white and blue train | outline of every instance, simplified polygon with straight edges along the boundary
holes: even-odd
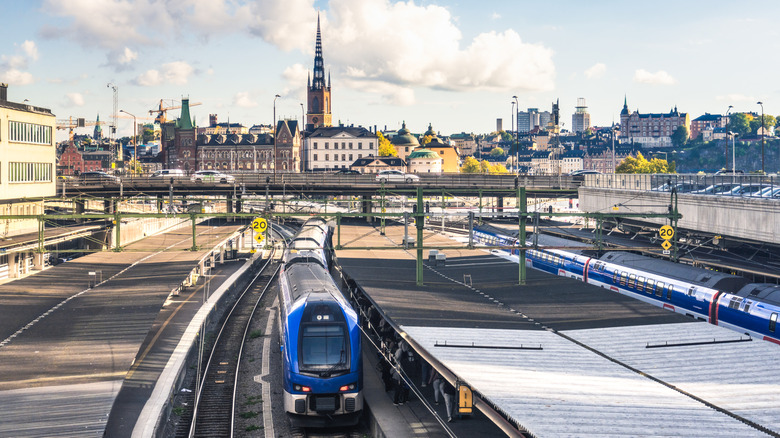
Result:
[[[552,274],[574,278],[595,285],[680,313],[714,324],[730,328],[757,338],[780,344],[780,332],[777,326],[777,321],[780,314],[780,285],[749,283],[745,278],[624,252],[608,252],[599,258],[588,255],[586,251],[575,249],[545,249],[544,246],[586,247],[584,244],[548,236],[537,236],[536,248],[526,250],[526,265]],[[503,249],[513,255],[519,255],[518,239],[497,227],[475,227],[474,234],[476,241],[490,246],[515,247]],[[526,246],[535,245],[530,239]]]
[[[284,406],[294,426],[309,427],[346,426],[358,424],[363,408],[363,373],[361,351],[361,334],[357,314],[333,281],[328,269],[332,256],[330,243],[332,235],[326,222],[319,217],[308,220],[293,238],[285,251],[279,277],[281,341],[283,372]]]

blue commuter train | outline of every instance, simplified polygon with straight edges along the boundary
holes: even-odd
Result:
[[[573,278],[629,296],[669,310],[748,334],[753,337],[780,344],[780,333],[777,326],[777,321],[780,314],[780,286],[769,284],[749,284],[744,278],[633,254],[608,252],[599,258],[591,257],[585,250],[571,249],[546,249],[542,246],[526,250],[526,266],[554,274]],[[476,241],[490,246],[516,247],[502,249],[513,255],[519,255],[518,240],[497,227],[475,227],[474,234]],[[543,241],[540,245],[577,247],[585,244],[546,236],[538,236]],[[527,241],[528,247],[535,242]]]
[[[347,426],[358,424],[363,408],[363,374],[361,350],[361,334],[357,314],[338,289],[328,270],[331,258],[330,242],[332,235],[326,222],[319,217],[307,221],[285,250],[279,277],[280,317],[280,331],[283,367],[284,407],[294,426],[305,427]]]

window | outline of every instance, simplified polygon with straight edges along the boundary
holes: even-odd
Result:
[[[9,142],[17,142],[44,145],[52,145],[52,127],[30,123],[13,121],[9,121],[9,134],[8,138]]]
[[[39,182],[52,182],[52,163],[46,163],[12,162],[9,162],[9,182],[14,183]]]
[[[636,287],[638,291],[642,292],[644,288],[645,278],[646,277],[639,276],[637,279],[637,283]]]
[[[671,300],[672,295],[673,291],[673,285],[669,284],[667,286],[666,300]]]
[[[778,314],[776,313],[772,313],[770,317],[769,327],[769,331],[774,333],[775,331]]]
[[[636,286],[636,275],[634,274],[630,274],[629,276],[628,287],[631,288],[635,288]]]
[[[615,270],[613,274],[613,280],[612,278],[613,284],[617,284],[618,282],[619,271]]]
[[[344,154],[341,155],[341,160],[344,161],[346,161],[346,155]]]
[[[317,154],[313,154],[313,160],[316,161],[318,160],[318,156]]]
[[[362,149],[362,142],[358,142],[358,149]]]
[[[325,149],[328,150],[329,148],[329,143],[327,142],[325,142]]]
[[[318,145],[317,142],[314,142],[313,145],[313,149],[316,149],[314,150],[318,149]]]
[[[621,272],[620,275],[620,284],[621,286],[625,286],[627,282],[627,273],[625,272]]]
[[[301,368],[313,369],[345,364],[347,360],[345,353],[347,347],[344,330],[341,326],[335,325],[316,325],[314,326],[304,326],[302,336],[300,361]]]
[[[358,157],[359,159],[363,157],[362,154],[358,154]]]
[[[663,289],[665,285],[665,283],[659,281],[656,286],[656,296],[661,297],[663,296]]]
[[[329,154],[325,154],[325,160],[328,161],[329,159]]]
[[[353,154],[349,154],[349,161],[353,161]]]
[[[353,143],[351,142],[349,142],[349,149],[353,149]]]
[[[342,148],[343,149],[341,150],[346,149],[345,142],[342,142],[341,144]]]

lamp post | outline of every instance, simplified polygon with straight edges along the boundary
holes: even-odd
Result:
[[[616,170],[615,153],[615,137],[616,129],[614,125],[614,123],[611,129],[612,145],[612,173],[614,174]]]
[[[519,112],[519,105],[516,94],[515,96],[511,96],[514,100],[516,111],[513,110],[515,118],[515,124],[514,141],[516,149],[516,172],[519,176],[519,146],[518,142],[519,132],[519,121],[517,116]]]
[[[273,174],[275,183],[276,179],[276,165],[277,143],[277,133],[276,114],[275,116],[276,111],[275,109],[276,99],[280,97],[280,95],[276,94],[273,101],[273,126],[274,144],[272,162]]]
[[[514,109],[515,107],[515,103],[513,100],[511,103],[512,107],[511,122],[510,122],[512,134],[512,138],[514,138],[515,126],[515,114],[516,114]],[[515,170],[517,173],[517,162],[515,162]]]
[[[760,105],[762,110],[761,127],[762,135],[761,133],[762,144],[761,155],[762,161],[762,165],[761,169],[763,175],[764,171],[764,148],[765,142],[764,115],[764,110],[763,103],[760,101],[756,104]]]
[[[133,135],[134,133],[133,140],[133,145],[134,149],[133,158],[136,162],[136,166],[138,165],[137,152],[137,132],[136,134],[137,129],[136,116],[124,110],[119,109],[121,110],[119,111],[127,114],[133,118]],[[135,173],[135,169],[133,168],[132,170],[134,174]]]
[[[736,173],[735,172],[735,161],[734,142],[733,138],[734,132],[727,130],[727,142],[726,146],[728,147],[728,137],[731,136],[732,138],[732,174]],[[727,125],[726,128],[728,128],[729,118],[730,112],[734,106],[730,105],[728,106],[726,117],[727,121]]]

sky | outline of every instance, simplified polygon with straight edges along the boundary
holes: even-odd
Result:
[[[520,109],[550,110],[553,102],[560,99],[562,129],[569,129],[577,98],[585,98],[593,125],[602,126],[618,121],[625,97],[632,112],[666,113],[675,106],[695,118],[707,112],[720,115],[728,110],[761,112],[761,100],[766,114],[780,115],[780,86],[776,85],[779,63],[780,27],[775,25],[780,9],[777,0],[706,0],[640,2],[561,0],[554,2],[515,0],[449,1],[319,0],[0,0],[0,82],[9,83],[8,99],[51,109],[58,118],[110,119],[113,109],[111,83],[118,89],[118,108],[135,115],[140,123],[163,99],[166,105],[177,105],[183,96],[200,103],[190,109],[198,125],[207,127],[209,114],[217,114],[220,123],[271,124],[276,94],[276,118],[300,119],[308,75],[312,71],[318,13],[321,21],[325,68],[332,81],[332,122],[398,130],[404,120],[411,132],[423,133],[430,123],[442,136],[463,132],[479,134],[495,131],[498,117],[510,131],[515,98]],[[118,119],[118,136],[132,135],[132,118]],[[168,118],[178,117],[180,110],[170,110]],[[58,141],[68,134],[58,131]]]

